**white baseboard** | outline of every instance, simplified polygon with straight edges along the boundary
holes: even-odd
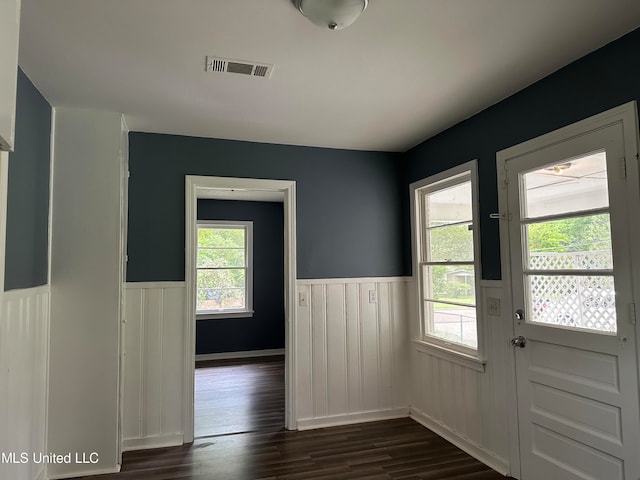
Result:
[[[445,426],[435,421],[427,415],[414,408],[411,407],[409,417],[456,446],[479,461],[493,469],[504,476],[510,475],[510,469],[507,461],[494,455],[477,444],[457,434]]]
[[[409,416],[409,408],[396,408],[396,409],[362,412],[350,414],[344,414],[317,418],[301,419],[297,420],[297,424],[298,430],[305,430],[321,428],[344,425],[399,418],[403,418]]]
[[[207,354],[196,355],[195,358],[196,362],[203,361],[227,359],[245,358],[260,357],[281,355],[285,355],[285,348],[279,349],[256,350],[250,351],[226,352],[221,353]]]
[[[75,472],[63,474],[59,474],[46,477],[50,480],[66,479],[71,478],[90,476],[117,473],[119,473],[121,469],[121,465],[116,465],[118,466],[109,469],[89,470]]]
[[[183,434],[173,434],[171,435],[166,435],[127,439],[123,440],[122,447],[123,451],[130,451],[160,448],[183,445],[184,441]]]

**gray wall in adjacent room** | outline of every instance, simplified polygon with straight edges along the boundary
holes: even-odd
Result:
[[[496,152],[633,100],[640,99],[640,28],[580,59],[499,103],[424,142],[406,153],[406,189],[410,183],[476,158],[479,164],[480,224],[482,259],[482,276],[486,279],[500,279],[501,275],[498,220],[488,218],[490,213],[497,212],[497,189]],[[409,231],[409,216],[408,203],[404,205],[404,223],[405,233]]]
[[[205,320],[198,320],[196,324],[196,353],[199,354],[274,349],[284,348],[284,214],[283,203],[200,199],[198,203],[198,220],[253,221],[253,316],[249,318],[220,318]]]
[[[7,203],[7,224],[5,270],[5,290],[29,288],[48,284],[48,231],[51,133],[51,106],[19,68],[18,72],[15,141],[14,151],[9,156],[8,194]]]
[[[130,157],[128,261],[127,281],[184,281],[184,245],[185,175],[193,175],[295,180],[297,196],[297,278],[330,278],[404,275],[408,270],[408,257],[403,249],[403,234],[401,212],[402,181],[398,154],[293,146],[133,132],[130,136]]]

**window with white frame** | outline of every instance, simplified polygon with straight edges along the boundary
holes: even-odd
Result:
[[[252,222],[206,221],[199,221],[197,227],[197,268],[196,275],[197,285],[196,314],[212,316],[250,316],[252,312]]]
[[[412,188],[414,199],[414,237],[416,241],[415,268],[418,277],[422,341],[479,358],[479,335],[476,294],[479,278],[476,185],[476,165],[474,161],[413,184]]]

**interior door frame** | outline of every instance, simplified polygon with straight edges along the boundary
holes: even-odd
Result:
[[[234,192],[242,192],[244,200],[253,193],[258,197],[266,192],[282,194],[283,200],[284,219],[285,317],[285,427],[290,430],[297,430],[295,385],[296,359],[295,339],[296,335],[296,281],[297,277],[296,260],[296,181],[185,175],[185,273],[186,289],[184,325],[185,344],[184,352],[183,411],[183,441],[188,444],[194,440],[194,385],[195,361],[196,270],[197,199],[215,191]]]
[[[507,196],[507,162],[511,159],[615,123],[621,123],[623,127],[626,172],[628,177],[638,179],[631,184],[628,194],[634,205],[640,205],[640,173],[638,167],[638,113],[636,101],[632,101],[554,131],[502,150],[496,153],[496,162],[498,182],[498,195],[501,266],[504,299],[503,319],[505,338],[515,335],[513,316],[513,299],[511,271],[511,250],[508,221],[511,217]],[[511,349],[507,357],[507,420],[509,440],[509,453],[510,475],[521,478],[521,466],[516,383],[516,373],[515,352],[511,346],[505,345],[506,349]],[[640,299],[640,251],[631,248],[632,277],[635,286],[632,297],[633,302],[638,306]],[[640,222],[628,222],[630,239],[640,239]],[[640,345],[640,328],[636,328],[636,345]]]

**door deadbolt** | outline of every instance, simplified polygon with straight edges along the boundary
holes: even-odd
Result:
[[[514,347],[525,348],[526,343],[526,339],[522,336],[518,336],[511,339],[511,345]]]
[[[524,311],[520,309],[519,309],[517,310],[516,310],[514,315],[516,320],[519,321],[523,321],[524,319]]]

